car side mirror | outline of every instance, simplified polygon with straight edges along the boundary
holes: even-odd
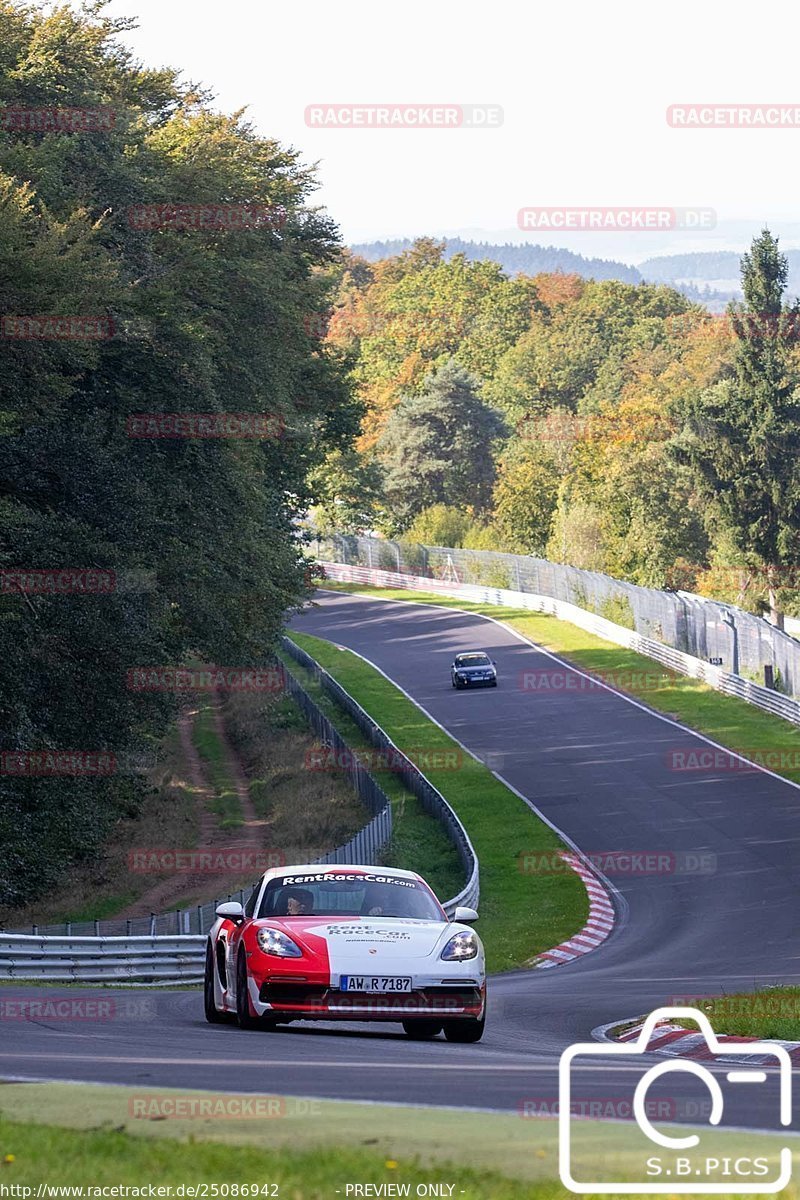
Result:
[[[240,921],[244,920],[244,911],[242,905],[238,902],[227,902],[219,905],[215,910],[217,917],[234,921]]]
[[[477,921],[479,918],[477,911],[471,908],[458,906],[455,910],[452,920],[453,922],[470,923]]]

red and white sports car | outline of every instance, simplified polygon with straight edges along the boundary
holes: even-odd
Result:
[[[298,1020],[397,1021],[412,1038],[431,1038],[442,1032],[453,1042],[477,1042],[484,1032],[486,1009],[485,963],[482,942],[468,924],[478,919],[473,909],[459,908],[451,922],[430,888],[418,874],[393,868],[313,864],[269,869],[254,889],[243,910],[239,903],[220,904],[207,947],[204,996],[206,1020],[216,1023],[235,1013],[241,1028],[268,1028]]]

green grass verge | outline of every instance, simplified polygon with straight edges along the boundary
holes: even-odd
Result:
[[[199,709],[192,731],[193,742],[202,760],[215,794],[211,807],[217,818],[222,829],[239,828],[243,823],[243,815],[239,798],[234,782],[229,773],[225,751],[216,728],[212,706],[208,703]]]
[[[717,996],[689,996],[682,998],[682,1002],[707,1014],[715,1031],[722,1034],[800,1041],[800,987],[776,986],[749,993],[735,993]],[[689,1020],[679,1019],[675,1023],[694,1029],[696,1024]]]
[[[417,603],[433,603],[491,617],[508,625],[534,642],[591,673],[599,675],[613,686],[635,697],[651,707],[749,758],[754,758],[786,778],[800,784],[800,728],[736,698],[723,695],[700,681],[671,672],[645,656],[608,642],[575,626],[551,616],[492,605],[482,605],[427,593],[349,585],[339,585],[327,580],[325,587],[386,599]]]
[[[464,885],[464,873],[458,854],[438,821],[426,813],[417,797],[407,789],[396,772],[371,765],[374,748],[356,723],[315,680],[313,675],[288,655],[281,654],[283,661],[328,717],[351,749],[365,752],[365,761],[392,804],[393,816],[393,841],[383,855],[384,865],[416,870],[428,881],[440,899],[445,900],[458,894]]]
[[[451,1197],[472,1200],[565,1200],[570,1194],[557,1181],[557,1122],[551,1119],[448,1109],[396,1107],[273,1096],[247,1097],[213,1093],[57,1084],[0,1085],[0,1183],[19,1187],[129,1184],[136,1186],[208,1183],[278,1185],[257,1194],[294,1200],[345,1199],[347,1184],[406,1184],[413,1198],[418,1184],[444,1184],[452,1186]],[[632,1123],[582,1120],[575,1132],[574,1147],[577,1177],[636,1179],[648,1150]],[[784,1138],[709,1130],[702,1149],[721,1158],[760,1154],[772,1158]],[[179,1119],[138,1117],[134,1102],[163,1105],[177,1099],[184,1103],[211,1102],[217,1114]],[[238,1103],[260,1100],[273,1117],[235,1118],[229,1115]]]
[[[520,868],[521,855],[563,849],[560,839],[481,763],[473,759],[388,680],[361,658],[324,640],[292,631],[292,639],[326,668],[387,733],[402,751],[445,751],[458,768],[426,767],[425,774],[455,809],[467,830],[479,858],[481,875],[480,932],[485,943],[489,968],[494,971],[515,967],[573,935],[584,925],[588,915],[588,899],[582,882],[575,874],[525,874]]]

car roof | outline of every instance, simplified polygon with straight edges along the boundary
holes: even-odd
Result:
[[[325,864],[317,863],[295,864],[270,868],[262,875],[262,881],[284,876],[318,875],[331,873],[342,874],[367,874],[424,881],[420,875],[412,871],[396,868],[358,864],[332,863]]]
[[[488,652],[478,649],[476,650],[464,651],[460,652],[455,655],[455,659],[477,655],[485,657],[488,657]]]

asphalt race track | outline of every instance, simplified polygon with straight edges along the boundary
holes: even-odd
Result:
[[[672,752],[709,749],[707,742],[605,688],[591,687],[575,672],[494,622],[456,611],[321,591],[316,605],[293,621],[295,627],[360,652],[393,679],[469,750],[482,759],[586,852],[626,851],[660,853],[682,868],[648,875],[615,875],[619,923],[608,942],[572,964],[542,971],[507,973],[492,980],[488,1032],[476,1046],[410,1042],[396,1026],[298,1025],[267,1034],[205,1024],[200,991],[145,992],[149,1015],[92,1022],[2,1021],[0,1077],[60,1079],[330,1097],[517,1111],[524,1099],[553,1102],[558,1094],[557,1062],[561,1051],[571,1042],[591,1040],[591,1030],[612,1019],[640,1015],[678,995],[730,992],[778,982],[800,984],[800,789],[757,769],[680,772],[671,767]],[[642,1067],[605,1056],[580,1071],[576,1094],[583,1098],[629,1095]],[[778,1128],[773,1076],[765,1085],[726,1098],[725,1125],[765,1129]],[[455,692],[448,669],[455,651],[484,647],[498,663],[499,688]],[[687,1119],[708,1094],[697,1079],[672,1075],[660,1094],[677,1098],[676,1119]],[[527,691],[519,685],[523,672],[545,673],[559,683]],[[2,996],[45,997],[47,990],[3,988]]]

